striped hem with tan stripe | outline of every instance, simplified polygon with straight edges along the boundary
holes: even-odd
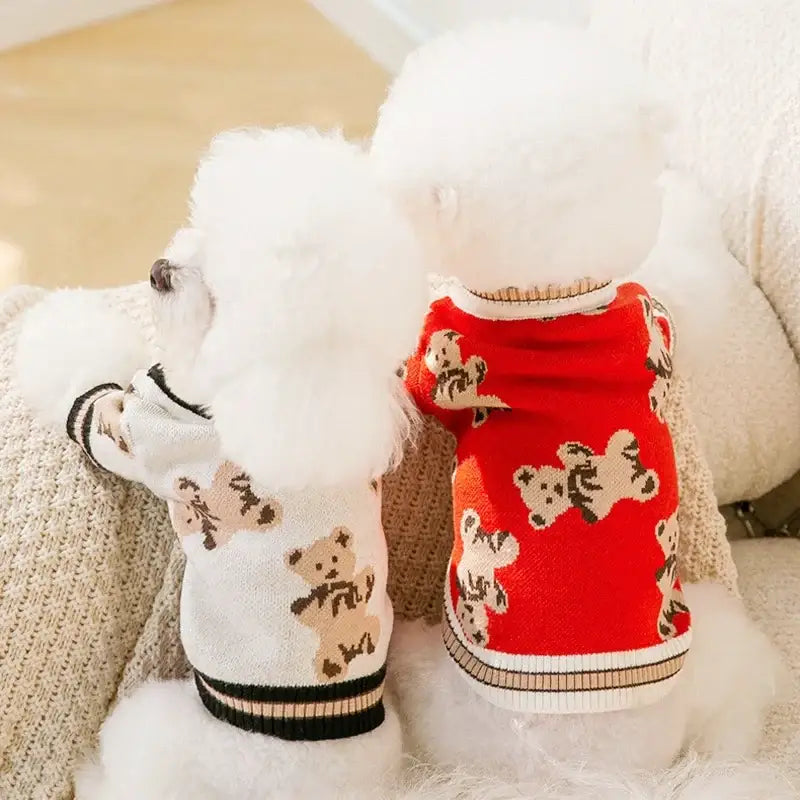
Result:
[[[576,297],[605,288],[610,285],[611,281],[601,282],[595,281],[589,278],[584,278],[567,285],[550,285],[542,287],[536,287],[524,290],[516,287],[508,287],[490,292],[482,292],[470,290],[474,295],[483,299],[507,302],[524,302],[562,300]]]
[[[346,738],[373,730],[383,722],[385,714],[383,703],[385,668],[376,673],[356,680],[322,686],[294,687],[264,687],[229,684],[214,680],[196,671],[195,682],[201,699],[207,709],[216,717],[244,730],[263,733],[291,740],[314,740]]]
[[[650,664],[617,668],[554,672],[530,672],[508,669],[487,664],[463,645],[446,615],[443,630],[444,643],[449,655],[479,692],[496,705],[519,711],[538,711],[546,713],[580,713],[627,708],[654,702],[666,694],[684,664],[686,651]]]

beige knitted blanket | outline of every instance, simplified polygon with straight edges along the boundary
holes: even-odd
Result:
[[[66,436],[47,431],[32,420],[12,381],[13,354],[23,311],[43,297],[43,291],[22,287],[0,296],[0,509],[0,654],[0,700],[0,797],[4,800],[69,800],[72,796],[70,776],[76,762],[89,747],[115,697],[151,677],[180,677],[188,670],[179,642],[177,620],[183,556],[171,530],[165,506],[144,489],[92,470]],[[390,552],[390,590],[398,615],[438,621],[443,580],[452,540],[449,497],[453,454],[450,436],[430,421],[398,471],[386,480],[384,517]],[[736,574],[712,489],[712,481],[687,410],[685,385],[676,381],[670,416],[681,479],[681,569],[685,580],[718,580],[735,591]],[[108,291],[108,303],[135,317],[148,332],[151,328],[143,286]]]

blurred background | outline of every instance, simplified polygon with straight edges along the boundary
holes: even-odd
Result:
[[[175,0],[0,0],[0,290],[12,284],[107,286],[140,280],[185,215],[187,191],[198,156],[216,131],[244,125],[310,124],[328,128],[341,126],[349,137],[368,137],[389,79],[409,50],[433,34],[483,16],[535,11],[558,19],[583,18],[586,0],[357,0]]]

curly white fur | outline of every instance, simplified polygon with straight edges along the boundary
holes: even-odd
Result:
[[[20,393],[39,422],[63,432],[67,415],[75,398],[87,390],[101,383],[114,382],[126,385],[135,371],[148,365],[151,354],[142,333],[130,318],[109,308],[102,291],[74,289],[52,292],[24,314],[15,354],[15,374]]]
[[[241,465],[260,483],[277,488],[339,484],[381,474],[399,458],[412,414],[395,370],[412,348],[424,314],[427,294],[423,261],[409,225],[376,183],[366,154],[340,137],[293,129],[240,131],[218,135],[198,170],[192,194],[191,229],[180,233],[165,256],[173,262],[176,290],[155,298],[157,326],[168,332],[165,359],[179,389],[210,406],[225,454]],[[185,358],[170,345],[179,342]]]
[[[484,773],[502,777],[512,786],[535,786],[548,798],[547,787],[568,777],[575,783],[565,797],[591,795],[602,783],[660,786],[654,775],[669,768],[682,750],[690,746],[714,760],[736,759],[750,754],[762,730],[766,710],[779,691],[780,664],[772,646],[748,618],[740,602],[716,585],[687,585],[684,590],[694,618],[694,643],[678,686],[670,696],[656,705],[630,711],[574,716],[544,715],[518,715],[498,709],[466,689],[464,680],[441,645],[441,630],[416,623],[396,626],[390,661],[390,670],[412,748],[434,763],[464,770],[479,764]],[[581,785],[582,769],[591,779],[589,785]],[[741,766],[743,776],[750,767]]]
[[[777,772],[768,766],[753,762],[702,759],[690,754],[668,770],[659,771],[611,771],[606,769],[594,770],[580,763],[554,765],[553,773],[535,781],[515,782],[471,770],[460,769],[445,773],[430,770],[421,765],[407,773],[398,800],[793,800],[797,796],[795,788]]]
[[[76,776],[76,800],[307,800],[312,797],[364,799],[393,781],[400,760],[401,732],[396,714],[388,705],[386,722],[370,733],[348,739],[323,742],[292,742],[242,731],[209,715],[203,706],[193,685],[187,682],[147,683],[122,700],[106,721],[100,733],[100,760],[87,764]]]
[[[370,152],[382,181],[394,192],[411,217],[440,274],[457,277],[465,286],[478,290],[566,283],[585,277],[604,279],[630,274],[644,259],[656,238],[661,208],[657,179],[663,167],[662,135],[670,119],[636,64],[605,51],[584,32],[528,20],[490,23],[435,39],[408,57],[382,108]]]

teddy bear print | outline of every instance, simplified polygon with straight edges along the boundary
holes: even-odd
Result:
[[[323,682],[346,678],[350,663],[359,656],[374,654],[380,635],[380,622],[378,617],[367,613],[367,605],[372,595],[375,582],[374,570],[369,566],[355,574],[356,557],[352,547],[352,534],[346,527],[338,527],[328,536],[315,541],[308,548],[291,550],[286,556],[286,565],[312,587],[310,592],[293,601],[289,608],[302,624],[314,630],[319,635],[319,644],[314,660],[314,667],[318,679]]]
[[[609,438],[605,454],[595,454],[589,447],[578,442],[568,442],[558,448],[557,454],[564,468],[523,466],[516,471],[513,478],[529,511],[529,522],[535,530],[544,529],[553,524],[558,517],[572,508],[578,509],[586,522],[592,524],[606,517],[617,502],[629,498],[643,503],[658,494],[659,480],[657,472],[645,468],[641,462],[638,441],[630,431],[620,429]]]
[[[650,407],[660,421],[664,422],[664,410],[669,391],[673,368],[671,355],[666,345],[662,328],[657,317],[669,320],[668,313],[664,307],[656,301],[641,295],[640,299],[649,336],[649,342],[645,365],[648,370],[654,373],[654,379],[649,394]]]
[[[178,477],[174,483],[174,490],[180,500],[169,503],[174,528],[180,537],[200,532],[204,535],[203,545],[209,551],[227,543],[237,531],[265,531],[276,527],[281,521],[281,507],[275,499],[258,495],[252,486],[249,476],[232,463],[226,461],[218,469],[209,488],[202,488],[196,481],[186,477]]]
[[[485,360],[474,355],[463,361],[458,341],[460,334],[452,330],[441,330],[432,333],[425,355],[425,364],[429,371],[436,376],[436,382],[432,394],[433,402],[441,408],[452,409],[462,409],[471,408],[473,412],[473,426],[477,427],[483,424],[492,411],[509,408],[500,398],[492,395],[478,395],[478,388],[485,379],[488,369]]]
[[[677,585],[677,554],[679,535],[676,511],[672,516],[659,522],[656,527],[656,537],[666,560],[655,573],[657,584],[662,596],[662,602],[657,625],[659,635],[664,640],[674,637],[677,631],[673,621],[675,616],[680,613],[688,612],[681,590]]]
[[[496,570],[511,564],[519,557],[519,543],[511,533],[504,531],[490,532],[483,528],[478,513],[472,509],[466,509],[461,516],[460,533],[463,544],[463,552],[456,570],[456,583],[458,595],[456,607],[456,616],[466,637],[475,644],[485,647],[489,641],[487,610],[503,615],[509,607],[508,595],[495,575]]]
[[[109,392],[98,399],[94,404],[94,414],[97,420],[96,430],[98,434],[107,437],[112,440],[118,449],[125,454],[130,454],[130,447],[122,433],[120,423],[123,407],[123,401],[117,392]]]

